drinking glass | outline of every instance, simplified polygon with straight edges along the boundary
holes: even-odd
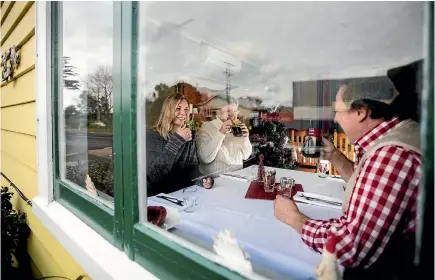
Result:
[[[250,180],[253,181],[259,181],[257,180],[258,174],[258,165],[253,165],[249,167],[249,172]]]
[[[195,211],[197,205],[197,196],[192,196],[190,197],[185,197],[183,198],[184,202],[187,207],[183,210],[187,213],[191,213]]]
[[[182,194],[183,193],[187,192],[186,193],[196,192],[198,190],[197,186],[190,186],[185,188],[182,190]]]
[[[329,161],[327,160],[320,160],[320,161],[318,165],[318,176],[321,178],[325,178],[329,168]]]
[[[264,190],[267,194],[268,193],[274,192],[275,184],[275,180],[276,172],[274,171],[267,171],[269,172],[265,172],[263,176]]]
[[[292,191],[295,185],[295,181],[293,178],[289,177],[282,177],[280,181],[280,190],[279,190],[281,194],[287,197],[291,197],[292,195]]]

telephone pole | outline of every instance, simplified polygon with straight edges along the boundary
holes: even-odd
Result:
[[[224,63],[228,66],[225,69],[225,74],[226,86],[225,90],[226,94],[227,103],[230,104],[231,86],[231,78],[232,74],[230,68],[230,67],[234,67],[234,65],[230,63],[226,62]]]

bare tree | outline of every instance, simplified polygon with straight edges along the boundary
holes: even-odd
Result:
[[[84,90],[80,96],[81,104],[80,109],[88,114],[88,119],[92,119],[106,123],[106,125],[112,125],[113,97],[113,89],[112,70],[110,67],[100,66],[97,70],[88,76],[84,83]]]

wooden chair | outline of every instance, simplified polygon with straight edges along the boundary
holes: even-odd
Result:
[[[334,146],[341,152],[349,159],[353,161],[355,161],[355,146],[348,142],[350,141],[344,133],[340,133],[334,132]],[[334,167],[333,169],[333,174],[335,175],[339,175],[338,171]]]
[[[304,140],[305,132],[306,131],[299,131],[291,130],[290,132],[290,136],[292,144],[292,150],[293,157],[298,163],[303,171],[316,172],[317,165],[318,161],[318,159],[308,158],[303,156],[302,153],[302,148]]]

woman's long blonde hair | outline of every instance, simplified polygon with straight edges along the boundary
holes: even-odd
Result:
[[[165,139],[168,139],[168,134],[172,131],[173,127],[172,122],[175,116],[175,110],[179,103],[183,100],[187,100],[182,94],[178,93],[174,93],[167,97],[164,102],[158,119],[154,127],[159,134]]]

